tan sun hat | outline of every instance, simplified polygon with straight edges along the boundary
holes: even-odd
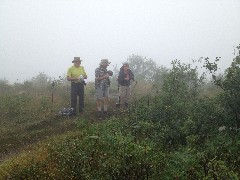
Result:
[[[102,59],[100,63],[100,65],[109,65],[111,62],[108,61],[108,59]]]
[[[81,61],[80,57],[74,57],[74,61],[73,59],[72,63],[77,62],[81,62],[82,60]]]

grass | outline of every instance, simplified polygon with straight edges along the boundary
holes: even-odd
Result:
[[[89,89],[85,95],[85,112],[75,117],[65,117],[57,115],[61,107],[69,107],[69,99],[65,92],[62,93],[58,92],[54,97],[54,102],[51,101],[45,93],[44,96],[19,95],[10,97],[11,103],[8,103],[8,97],[4,101],[7,106],[3,106],[9,116],[5,116],[6,118],[1,118],[0,123],[0,177],[7,177],[6,173],[9,172],[13,178],[18,177],[26,178],[25,175],[29,175],[42,178],[53,177],[64,177],[67,172],[74,177],[79,177],[81,175],[71,174],[72,170],[76,173],[80,172],[86,175],[91,175],[98,174],[98,172],[90,173],[91,168],[96,167],[100,168],[102,173],[102,177],[105,177],[104,173],[111,171],[112,175],[119,177],[123,174],[129,173],[129,178],[132,171],[143,172],[148,169],[153,166],[155,169],[153,174],[163,170],[162,165],[167,163],[162,158],[160,150],[161,145],[155,144],[149,139],[148,145],[144,144],[148,138],[147,134],[152,130],[151,124],[144,122],[137,125],[128,127],[129,122],[124,122],[124,116],[127,116],[124,111],[116,110],[115,104],[117,96],[111,96],[109,110],[109,116],[112,121],[104,120],[104,118],[99,119],[96,115],[96,109],[94,96]],[[136,86],[135,90],[131,97],[132,101],[135,101],[144,95],[149,94],[140,102],[147,103],[152,100],[150,94],[153,96],[156,92],[148,86],[141,85],[142,89]],[[169,170],[164,170],[165,176],[176,177],[171,169],[182,171],[178,168],[179,162],[175,166],[169,166]],[[144,118],[146,109],[143,108],[138,116]],[[133,169],[129,172],[125,169],[126,163]],[[131,159],[128,154],[134,154],[135,159]],[[174,154],[173,161],[178,156],[178,154]],[[12,111],[15,116],[10,116]],[[141,164],[143,159],[146,164]],[[161,167],[157,164],[161,161]],[[76,171],[74,168],[80,168]],[[111,91],[111,95],[115,94]],[[66,95],[62,97],[60,94]],[[4,113],[0,115],[4,117]],[[0,103],[0,106],[5,104]],[[188,157],[192,160],[192,157]]]
[[[56,135],[65,133],[65,132],[74,130],[76,127],[75,121],[74,119],[66,118],[52,118],[54,119],[49,119],[41,120],[37,122],[30,123],[26,123],[25,125],[16,126],[8,129],[6,128],[4,132],[1,132],[0,141],[0,162],[4,160],[14,154],[16,154],[21,151],[27,148],[33,144],[35,143]]]
[[[85,110],[84,114],[79,115],[75,117],[71,117],[61,116],[57,115],[58,111],[56,108],[55,113],[46,113],[49,114],[45,117],[36,118],[32,116],[28,117],[27,115],[25,119],[19,120],[19,117],[11,118],[1,118],[0,123],[0,163],[14,155],[16,155],[27,149],[31,149],[31,146],[37,143],[50,138],[50,137],[60,135],[71,131],[75,131],[77,128],[76,122],[82,119],[87,119],[91,123],[99,122],[98,118],[96,114],[95,102],[92,96],[87,96],[85,102]],[[115,99],[111,99],[109,109],[110,113],[109,116],[118,116],[118,112],[115,111]]]

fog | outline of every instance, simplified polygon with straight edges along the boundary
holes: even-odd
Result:
[[[199,59],[199,57],[209,57],[213,60],[217,57],[221,56],[220,67],[222,71],[229,66],[234,56],[234,47],[240,43],[240,0],[234,0],[133,0],[123,0],[119,1],[107,0],[40,0],[0,0],[0,79],[5,79],[12,83],[28,80],[42,72],[51,77],[57,77],[66,74],[67,68],[72,65],[73,56],[80,56],[83,60],[82,64],[85,68],[88,75],[88,81],[94,80],[94,71],[102,58],[108,58],[111,63],[108,69],[112,69],[116,66],[120,67],[122,62],[126,61],[129,56],[133,54],[142,56],[153,60],[159,65],[170,67],[171,60],[178,59],[185,63],[189,63],[194,59]]]

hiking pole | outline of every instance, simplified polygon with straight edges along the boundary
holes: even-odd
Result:
[[[118,82],[118,98],[116,104],[116,108],[120,108],[120,101],[119,88],[120,87]]]
[[[51,117],[52,115],[54,104],[54,93],[55,81],[52,81],[51,88],[51,100],[52,104]]]

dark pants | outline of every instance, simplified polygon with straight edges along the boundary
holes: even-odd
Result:
[[[74,113],[76,113],[77,103],[77,96],[79,96],[79,112],[83,112],[84,108],[84,84],[82,83],[71,83],[71,108],[74,108]]]

